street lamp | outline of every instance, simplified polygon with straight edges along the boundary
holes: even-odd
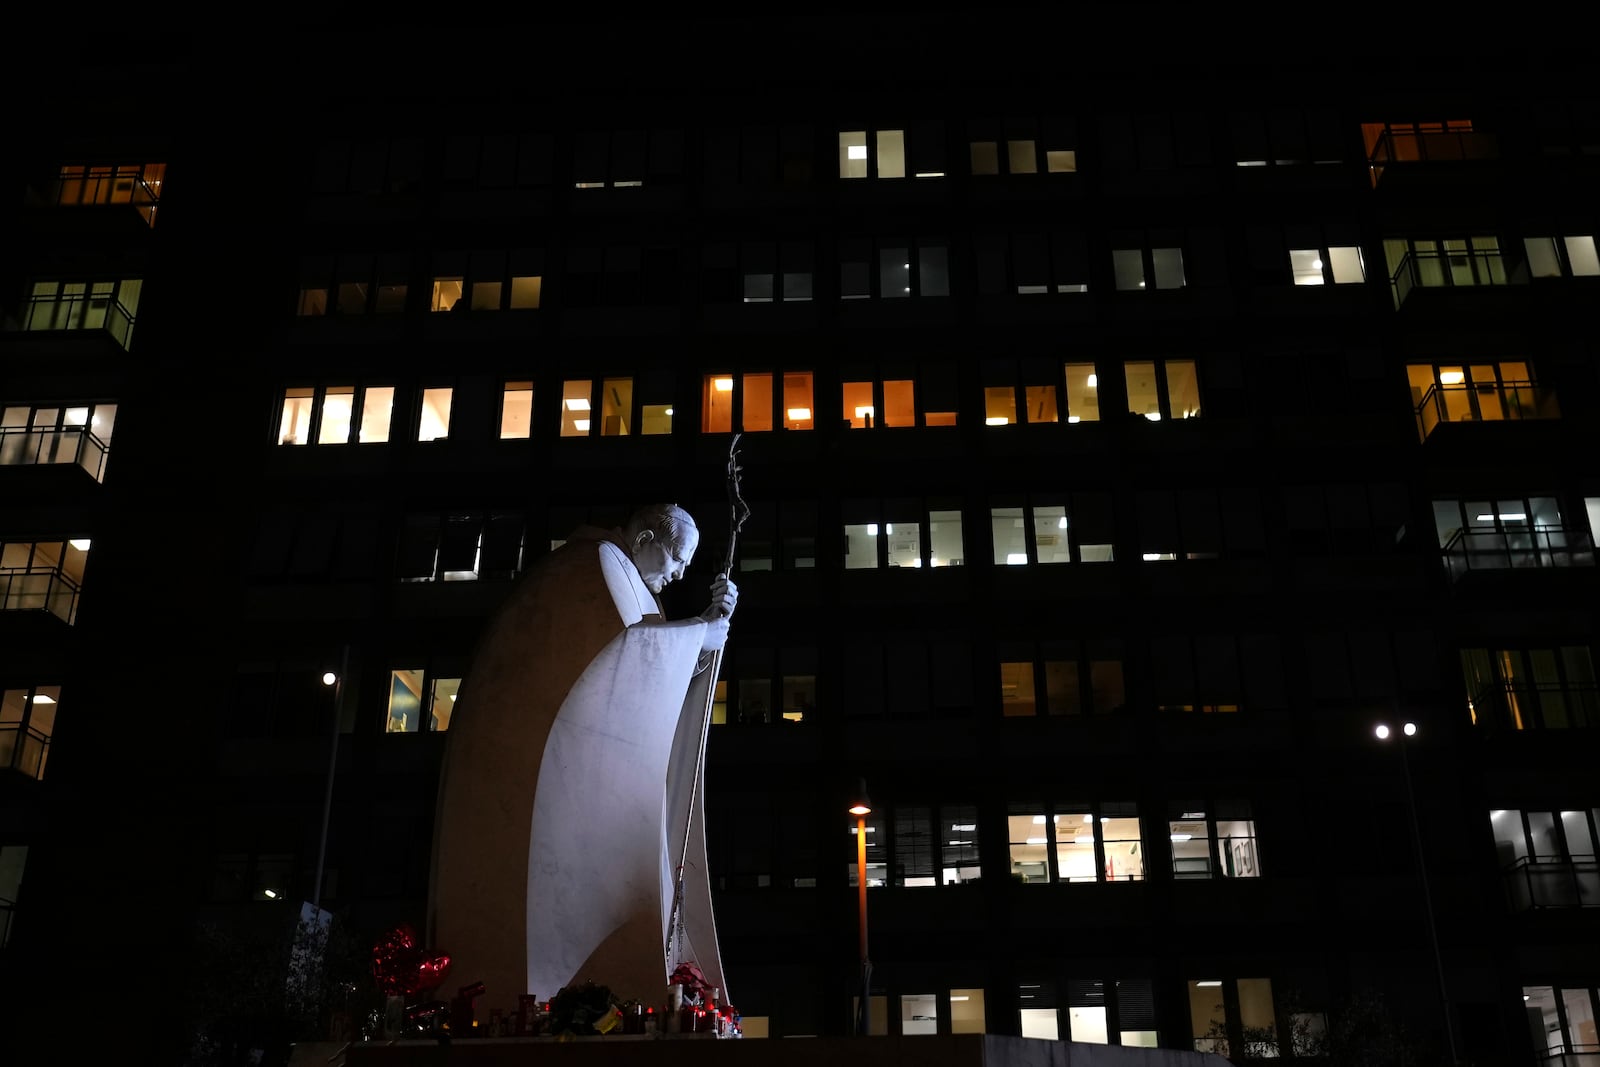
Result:
[[[349,656],[349,646],[345,645],[342,652],[340,667],[337,672],[330,670],[323,673],[321,680],[324,686],[334,689],[332,725],[328,771],[325,784],[325,793],[315,879],[311,903],[314,910],[320,914],[321,908],[322,890],[339,741],[345,678],[348,672]]]
[[[855,794],[848,811],[856,817],[859,941],[859,951],[861,966],[861,979],[856,1018],[856,1032],[858,1036],[867,1036],[870,1031],[870,991],[871,965],[868,953],[866,841],[866,818],[872,811],[864,780],[858,778]]]
[[[1416,736],[1419,728],[1413,721],[1405,721],[1401,727],[1400,750],[1410,824],[1419,880],[1422,890],[1428,929],[1433,953],[1445,1033],[1452,1067],[1458,1063],[1450,1006],[1431,893],[1425,863],[1416,801],[1407,752],[1409,739]],[[1378,723],[1374,729],[1374,735],[1381,741],[1388,742],[1394,734],[1388,723]]]

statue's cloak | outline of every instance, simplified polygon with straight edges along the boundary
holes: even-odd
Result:
[[[520,578],[487,627],[460,688],[448,728],[436,816],[429,907],[429,948],[452,956],[451,985],[484,982],[479,1008],[515,1009],[519,993],[548,999],[565,986],[593,980],[624,1000],[664,1001],[669,974],[678,961],[692,960],[726,998],[705,857],[702,731],[714,677],[701,667],[705,624],[697,618],[669,622],[614,534],[585,527]],[[668,961],[666,950],[678,865],[684,864],[683,947]]]

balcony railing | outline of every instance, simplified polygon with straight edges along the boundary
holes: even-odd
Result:
[[[1554,569],[1595,566],[1593,538],[1586,529],[1561,526],[1536,525],[1514,530],[1457,530],[1442,550],[1451,579],[1457,580],[1470,571],[1517,569]]]
[[[161,178],[148,178],[139,173],[139,168],[88,167],[84,168],[67,168],[54,186],[53,202],[59,206],[132,204],[148,225],[153,226],[160,197]],[[165,172],[162,168],[153,172],[158,175]]]
[[[29,567],[0,569],[0,611],[47,611],[70,624],[74,623],[81,589],[78,583],[57,568]]]
[[[42,778],[45,769],[51,739],[50,735],[31,728],[25,730],[15,723],[0,726],[0,771],[14,769],[31,778]]]
[[[103,480],[108,445],[85,427],[67,427],[56,429],[40,430],[23,427],[0,427],[0,465],[73,464],[80,466],[98,481]]]
[[[1439,161],[1456,161],[1498,158],[1497,142],[1493,135],[1469,130],[1417,131],[1390,131],[1383,132],[1374,146],[1368,162],[1378,167],[1388,164]]]
[[[1600,907],[1600,864],[1595,855],[1575,855],[1568,857],[1520,858],[1504,871],[1511,908],[1517,912],[1535,909]]]
[[[1441,422],[1514,421],[1532,419],[1557,419],[1561,415],[1554,390],[1529,381],[1430,386],[1416,410],[1420,438],[1425,439]]]
[[[1400,259],[1390,278],[1395,308],[1399,309],[1414,288],[1447,288],[1501,286],[1509,284],[1502,255],[1495,246],[1451,249],[1411,249]]]
[[[22,313],[22,329],[26,331],[81,330],[106,330],[125,350],[129,345],[135,320],[133,312],[112,296],[85,292],[30,297]]]
[[[1536,729],[1600,728],[1600,689],[1593,685],[1539,683],[1523,680],[1485,686],[1469,695],[1469,706],[1475,721],[1497,727],[1502,725],[1521,730]]]

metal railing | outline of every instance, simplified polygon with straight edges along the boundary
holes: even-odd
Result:
[[[0,727],[0,770],[14,769],[29,777],[37,779],[42,777],[46,765],[51,736],[31,727],[25,730],[18,724],[7,724]]]
[[[74,621],[81,589],[80,585],[57,568],[29,568],[0,568],[0,611],[47,611],[71,625]]]
[[[22,329],[26,331],[93,330],[103,329],[110,333],[124,349],[128,348],[135,319],[132,312],[111,296],[87,292],[30,297],[23,310]]]
[[[153,226],[160,197],[158,186],[131,171],[113,168],[90,167],[86,170],[64,175],[55,183],[53,201],[56,206],[84,206],[118,204],[132,204],[148,225]]]
[[[1536,525],[1514,530],[1457,530],[1442,549],[1447,569],[1453,581],[1472,570],[1535,569],[1590,567],[1595,565],[1593,538],[1587,530],[1575,527]]]
[[[1555,391],[1531,381],[1504,382],[1430,386],[1416,410],[1417,424],[1423,440],[1441,423],[1475,421],[1516,421],[1532,419],[1555,419],[1561,417]]]
[[[1594,854],[1560,857],[1522,857],[1504,870],[1511,908],[1515,911],[1549,908],[1577,908],[1600,907],[1600,862]]]
[[[22,465],[73,464],[80,466],[98,481],[103,480],[108,445],[85,427],[66,427],[43,430],[24,427],[0,427],[0,465]]]
[[[1498,158],[1498,146],[1494,135],[1468,130],[1415,131],[1389,131],[1383,132],[1376,143],[1369,158],[1369,163],[1375,166],[1402,163],[1440,161],[1455,161]]]
[[[1491,727],[1509,726],[1518,729],[1600,728],[1600,690],[1594,685],[1539,683],[1523,680],[1486,686],[1469,695],[1469,701],[1477,721]]]
[[[1509,284],[1502,255],[1498,248],[1483,247],[1462,249],[1411,249],[1403,255],[1390,277],[1395,309],[1401,306],[1414,288],[1432,288],[1502,286]]]

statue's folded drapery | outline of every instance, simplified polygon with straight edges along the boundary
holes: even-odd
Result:
[[[700,740],[711,672],[696,673],[706,624],[697,618],[667,623],[624,549],[603,531],[584,529],[523,576],[490,623],[460,688],[448,733],[437,808],[429,910],[430,944],[452,956],[455,977],[486,983],[479,1007],[513,1010],[522,992],[547,999],[565,985],[591,980],[620,996],[653,1003],[663,999],[672,964],[665,955],[678,864],[686,859],[683,959],[693,960],[726,997],[706,870]],[[685,822],[692,802],[695,810],[684,858]]]

